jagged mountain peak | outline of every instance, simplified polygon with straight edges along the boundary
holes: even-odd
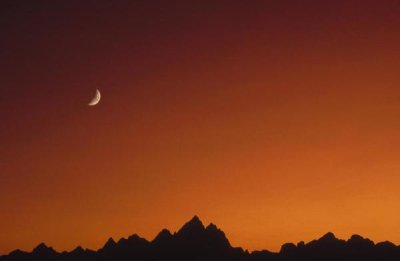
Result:
[[[205,228],[202,222],[196,214],[191,220],[184,224],[181,228],[177,233],[178,235],[181,234],[186,234],[197,233],[205,230]]]
[[[36,255],[52,255],[57,253],[53,248],[48,246],[44,243],[41,243],[33,249],[32,253]]]
[[[117,243],[115,241],[111,236],[107,241],[102,248],[103,249],[109,249],[115,247]]]
[[[186,223],[186,225],[189,225],[195,227],[195,226],[204,228],[204,226],[202,222],[198,216],[196,215],[194,216],[193,216],[191,220]]]
[[[321,241],[334,241],[338,240],[335,235],[331,232],[329,232],[325,234],[318,240]]]
[[[76,255],[84,253],[86,251],[80,246],[77,247],[70,252],[71,254],[75,254]]]
[[[163,229],[162,231],[158,233],[158,235],[151,241],[154,243],[165,242],[163,241],[169,240],[173,238],[173,236],[169,230],[167,229]]]
[[[147,240],[141,237],[137,234],[132,234],[134,235],[129,236],[127,240],[132,242],[133,241],[147,241]]]
[[[42,242],[43,243],[38,244],[33,250],[33,252],[43,250],[43,249],[47,249],[49,248],[46,244]]]
[[[375,245],[374,242],[367,238],[363,238],[362,236],[358,235],[352,235],[350,239],[347,240],[347,242],[349,246],[361,249],[364,249],[372,247]]]
[[[206,227],[206,230],[211,231],[221,231],[219,229],[215,224],[211,223]]]

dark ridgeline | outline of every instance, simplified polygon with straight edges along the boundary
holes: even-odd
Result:
[[[42,243],[35,248],[31,253],[16,250],[5,256],[0,257],[0,261],[22,260],[31,261],[44,260],[76,261],[107,260],[120,261],[124,260],[141,261],[161,260],[168,261],[223,261],[227,260],[238,261],[311,261],[315,260],[322,261],[345,261],[349,260],[360,261],[400,261],[400,247],[388,242],[375,243],[370,240],[354,234],[348,241],[337,239],[332,233],[328,233],[319,239],[307,243],[301,242],[297,244],[288,243],[283,245],[279,253],[275,253],[267,251],[255,251],[251,253],[240,248],[232,247],[222,231],[212,224],[205,227],[196,215],[177,232],[172,234],[166,229],[162,230],[152,241],[148,241],[135,234],[126,239],[122,238],[116,243],[111,237],[100,250],[94,251],[78,247],[72,251],[59,253]]]

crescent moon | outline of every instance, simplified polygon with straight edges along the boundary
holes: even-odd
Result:
[[[96,93],[94,98],[88,103],[89,106],[93,106],[97,105],[100,101],[101,97],[100,91],[97,89],[96,88]]]

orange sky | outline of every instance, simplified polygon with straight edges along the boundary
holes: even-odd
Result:
[[[387,240],[400,244],[399,176],[400,128],[400,2],[390,1],[297,1],[182,1],[143,1],[120,3],[108,1],[44,1],[42,5],[30,3],[1,3],[1,29],[6,33],[0,44],[2,76],[0,80],[0,207],[0,253],[4,254],[16,248],[29,250],[43,241],[59,250],[70,250],[79,245],[95,249],[101,247],[109,236],[117,238],[136,233],[150,240],[164,227],[174,231],[196,214],[206,223],[213,222],[223,229],[233,245],[251,249],[278,250],[282,243],[312,240],[329,231],[344,239],[357,232],[376,241]],[[86,106],[98,87],[104,96],[97,107]]]

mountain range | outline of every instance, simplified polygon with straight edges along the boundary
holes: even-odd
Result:
[[[116,242],[111,238],[97,251],[78,247],[70,252],[58,252],[43,243],[39,244],[32,252],[17,250],[13,251],[7,255],[0,256],[0,261],[36,261],[40,260],[49,261],[85,261],[106,260],[123,261],[127,260],[138,261],[168,261],[172,260],[181,261],[271,261],[345,261],[349,260],[360,261],[400,261],[400,247],[388,241],[377,243],[355,234],[348,240],[337,239],[333,233],[328,233],[320,238],[307,243],[301,242],[296,244],[287,243],[282,246],[279,252],[271,252],[266,250],[250,252],[239,247],[232,247],[224,232],[211,222],[206,228],[196,215],[180,229],[176,232],[172,233],[166,229],[162,230],[151,242],[135,234],[127,238],[122,238]]]

